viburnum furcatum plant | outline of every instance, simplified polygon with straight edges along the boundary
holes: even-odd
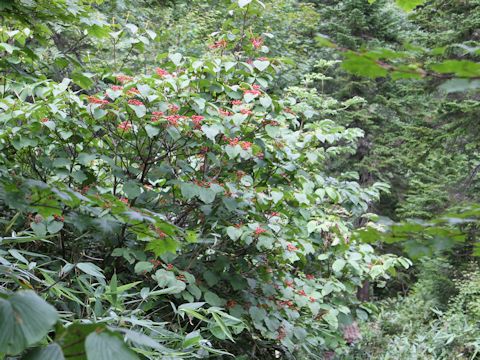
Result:
[[[338,127],[327,121],[301,124],[289,107],[295,106],[295,99],[277,99],[255,80],[272,67],[261,70],[244,62],[188,59],[172,53],[163,68],[146,75],[131,77],[120,75],[105,79],[109,84],[103,92],[89,96],[75,94],[67,84],[38,84],[24,100],[10,96],[2,100],[2,123],[11,125],[2,134],[2,167],[11,169],[2,173],[1,198],[16,216],[11,225],[18,233],[49,241],[18,246],[18,251],[38,251],[58,242],[58,260],[27,262],[29,287],[46,294],[75,318],[111,318],[111,312],[159,322],[174,318],[176,314],[188,321],[166,325],[169,332],[196,333],[192,346],[204,338],[240,357],[255,353],[273,356],[273,350],[294,354],[341,348],[346,342],[341,329],[366,313],[354,294],[363,281],[387,279],[389,270],[406,260],[389,255],[377,256],[371,247],[349,241],[352,222],[381,191],[381,183],[362,189],[357,183],[328,176],[324,165],[341,149],[353,149],[362,131]],[[129,286],[116,302],[108,301],[113,285],[106,285],[104,273]],[[94,308],[79,311],[76,303],[87,284],[96,295],[88,301]],[[123,323],[159,340],[155,331],[132,321]],[[133,345],[138,351],[149,344]],[[121,297],[135,300],[119,303]],[[65,287],[77,289],[70,294]],[[60,264],[56,271],[51,262]]]
[[[409,266],[408,260],[391,255],[377,255],[371,246],[350,240],[353,224],[386,186],[380,183],[365,188],[344,176],[330,174],[327,165],[346,152],[354,152],[356,140],[362,136],[360,129],[347,129],[329,120],[304,121],[291,108],[303,108],[295,97],[281,98],[268,93],[268,83],[273,77],[277,63],[264,57],[244,62],[237,54],[215,56],[217,49],[237,48],[222,38],[211,46],[213,54],[203,59],[190,59],[171,52],[160,66],[143,75],[106,75],[97,94],[76,94],[67,78],[62,83],[40,82],[20,90],[12,83],[0,101],[2,129],[0,133],[0,200],[6,232],[13,235],[0,241],[0,271],[7,277],[0,284],[9,294],[0,294],[0,319],[11,325],[15,316],[26,316],[0,339],[0,355],[19,355],[32,345],[41,345],[27,354],[34,359],[59,356],[93,359],[183,358],[221,356],[229,353],[240,359],[292,356],[318,358],[337,353],[358,338],[354,319],[367,317],[368,308],[357,300],[356,291],[366,280],[384,282],[398,265]],[[263,37],[252,36],[247,45],[251,54],[265,46]]]

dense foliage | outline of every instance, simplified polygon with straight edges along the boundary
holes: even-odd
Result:
[[[479,277],[477,265],[473,263],[466,263],[464,269],[456,269],[443,259],[423,263],[419,276],[419,280],[413,287],[409,296],[401,298],[385,300],[375,322],[364,325],[361,329],[364,339],[352,349],[353,356],[360,359],[369,358],[390,359],[394,358],[413,359],[450,359],[455,358],[476,359],[480,351],[478,323],[479,317],[478,311]]]
[[[454,1],[383,0],[301,1],[218,0],[204,1],[59,0],[11,1],[0,1],[1,30],[0,133],[0,359],[73,359],[102,360],[216,358],[261,359],[363,359],[476,357],[480,349],[477,338],[479,276],[475,264],[478,205],[478,114],[480,2],[468,1],[457,7]],[[441,254],[443,260],[416,259]]]

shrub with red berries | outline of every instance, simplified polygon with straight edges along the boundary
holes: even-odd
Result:
[[[327,350],[344,341],[352,343],[359,339],[358,328],[339,325],[344,313],[354,317],[357,302],[355,290],[365,280],[387,279],[390,268],[398,264],[398,258],[389,255],[377,256],[369,245],[356,243],[351,236],[352,225],[378,196],[382,186],[365,187],[329,172],[329,164],[342,154],[352,152],[361,133],[327,121],[307,120],[287,109],[301,107],[300,99],[269,92],[268,82],[276,73],[272,58],[258,60],[260,52],[265,51],[264,38],[247,32],[242,40],[217,34],[210,44],[209,59],[192,59],[172,52],[145,72],[105,77],[105,83],[95,84],[101,91],[87,95],[54,85],[33,103],[15,100],[15,106],[6,110],[4,120],[12,132],[4,151],[14,151],[30,161],[10,166],[36,178],[28,182],[13,173],[0,174],[1,187],[18,191],[10,203],[15,213],[27,210],[31,215],[25,227],[39,239],[58,240],[66,256],[79,247],[90,254],[78,253],[69,260],[76,271],[85,273],[71,297],[81,294],[86,285],[99,290],[94,312],[107,308],[112,313],[128,307],[136,319],[178,319],[167,331],[198,331],[198,338],[209,339],[220,347],[236,336],[246,340],[259,339],[259,346],[280,348],[294,355],[299,347],[314,352]],[[116,282],[104,280],[117,269],[126,269],[125,274],[115,279],[129,284],[141,294],[135,298],[123,287],[123,293],[112,295]],[[105,275],[85,263],[92,258],[111,262]],[[49,284],[74,284],[78,282],[58,277]],[[16,156],[10,154],[0,157],[0,161],[11,161]],[[243,40],[247,55],[236,49]],[[39,279],[53,274],[46,271]]]

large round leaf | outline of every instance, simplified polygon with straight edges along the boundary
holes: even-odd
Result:
[[[88,360],[139,360],[136,354],[131,351],[126,345],[124,341],[117,335],[109,331],[104,331],[100,332],[93,332],[86,338],[85,345]]]
[[[22,359],[23,360],[65,360],[63,352],[59,345],[54,343],[45,347],[39,348],[34,349],[28,352]]]
[[[36,343],[46,336],[52,327],[58,320],[58,315],[55,309],[32,291],[20,291],[12,295],[0,298],[0,348],[3,353],[14,355],[18,354],[28,347]]]

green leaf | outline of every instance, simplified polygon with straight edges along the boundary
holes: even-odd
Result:
[[[258,69],[259,71],[263,71],[269,67],[270,63],[269,61],[265,61],[255,60],[253,63],[254,67]]]
[[[143,274],[144,272],[148,272],[152,270],[154,266],[151,262],[145,261],[140,261],[135,265],[134,270],[136,274]]]
[[[264,108],[269,108],[272,104],[272,99],[267,95],[262,97],[259,100],[261,104]]]
[[[246,279],[243,277],[239,275],[235,274],[229,278],[229,281],[232,287],[235,291],[242,290],[246,289],[248,284]]]
[[[128,348],[119,336],[109,331],[104,331],[99,333],[94,332],[87,336],[85,343],[85,347],[88,360],[139,360],[138,356]]]
[[[207,283],[209,287],[215,286],[219,281],[220,280],[219,278],[214,272],[210,271],[206,271],[203,275],[203,277]]]
[[[181,192],[183,197],[189,200],[190,199],[191,199],[199,194],[199,187],[196,185],[192,183],[181,183],[180,186]]]
[[[181,63],[183,57],[182,54],[178,53],[168,54],[169,59],[177,66],[179,66]]]
[[[84,181],[88,179],[87,175],[83,172],[79,170],[77,170],[72,173],[72,177],[75,181],[79,183],[83,183]]]
[[[60,168],[64,167],[67,168],[69,167],[71,163],[69,159],[63,158],[56,158],[53,162],[53,166],[57,167],[55,168]]]
[[[379,265],[374,265],[370,270],[370,276],[373,278],[375,278],[379,276],[383,273],[384,273],[384,269],[383,266]]]
[[[344,267],[346,263],[346,261],[342,259],[337,259],[332,265],[332,267],[333,271],[338,272],[340,272]]]
[[[238,0],[238,4],[240,8],[242,8],[246,6],[252,2],[252,0]]]
[[[267,316],[267,311],[266,313],[265,309],[254,306],[251,306],[249,310],[250,316],[251,316],[253,321],[257,323],[262,323]]]
[[[335,290],[335,288],[332,282],[328,281],[330,282],[325,283],[325,284],[322,289],[322,296],[325,296],[329,294],[333,291]]]
[[[175,285],[160,290],[156,290],[149,293],[149,296],[155,296],[167,294],[171,295],[174,294],[178,294],[184,291],[186,287],[185,283],[181,281],[177,281]]]
[[[185,233],[185,240],[189,243],[196,243],[198,240],[198,236],[197,232],[196,232],[192,230],[187,230]]]
[[[284,196],[282,192],[276,191],[272,191],[271,194],[273,200],[275,204],[279,202],[283,197]]]
[[[137,88],[142,96],[145,98],[146,98],[151,94],[152,90],[150,86],[141,84],[139,84],[138,83]]]
[[[158,283],[159,286],[163,288],[166,287],[170,287],[175,286],[180,282],[176,279],[175,274],[173,271],[168,271],[164,269],[160,269],[155,272],[155,278]]]
[[[275,138],[279,136],[281,131],[280,127],[276,126],[267,125],[265,128],[265,129],[267,133],[270,137]]]
[[[0,48],[7,52],[7,53],[12,54],[15,48],[15,47],[12,46],[6,43],[0,43]]]
[[[108,38],[110,33],[110,28],[107,26],[102,26],[95,24],[88,28],[88,34],[89,34],[97,38]]]
[[[80,270],[87,274],[97,278],[104,279],[105,279],[105,277],[102,273],[102,269],[100,268],[96,265],[92,263],[85,263],[81,262],[83,263],[77,263],[76,267]]]
[[[157,239],[150,241],[146,248],[146,250],[152,251],[157,257],[168,252],[175,254],[178,247],[178,244],[174,239],[170,238],[166,238],[164,239]]]
[[[226,145],[225,147],[225,151],[226,153],[229,157],[229,159],[233,159],[239,155],[241,151],[241,150],[240,146],[236,145],[234,146]]]
[[[191,284],[187,286],[187,288],[188,292],[194,296],[197,300],[201,298],[202,293],[199,287],[193,284]]]
[[[372,78],[385,77],[388,73],[388,71],[376,63],[376,61],[367,57],[366,55],[361,56],[354,53],[346,53],[346,60],[343,61],[342,66],[347,71],[356,75],[364,76]]]
[[[222,129],[222,128],[216,125],[209,126],[207,125],[203,125],[201,128],[206,137],[212,141],[216,141],[215,140],[216,135],[218,135]]]
[[[212,313],[212,316],[217,324],[221,329],[223,333],[226,337],[232,341],[234,341],[232,335],[230,331],[227,327],[223,321],[217,313]]]
[[[421,5],[427,1],[425,0],[396,0],[397,5],[405,11],[409,12],[416,8],[417,6]]]
[[[93,117],[98,120],[102,118],[107,115],[107,111],[98,107],[93,110]]]
[[[200,187],[198,190],[198,194],[200,199],[206,204],[209,204],[213,202],[215,198],[216,193],[212,190],[213,189]]]
[[[46,236],[47,232],[47,228],[46,224],[42,222],[38,223],[32,222],[30,225],[30,226],[35,234],[37,236],[42,237]]]
[[[195,331],[190,333],[185,336],[185,339],[182,345],[185,348],[192,346],[199,343],[202,338],[199,331]]]
[[[43,125],[49,128],[50,130],[54,131],[56,128],[56,123],[54,121],[48,120],[50,121],[43,122]]]
[[[240,126],[248,117],[248,115],[246,115],[239,113],[237,113],[233,115],[231,119],[236,126]]]
[[[232,240],[236,240],[239,239],[243,232],[240,228],[232,227],[234,226],[229,226],[227,229],[227,234]]]
[[[135,113],[138,118],[141,118],[145,116],[146,114],[146,108],[144,105],[136,106],[138,105],[133,105],[129,104],[129,107],[134,110]]]
[[[433,71],[441,73],[446,74],[450,73],[460,77],[468,77],[466,78],[480,77],[480,63],[464,60],[447,60],[443,62],[431,65],[430,67]]]
[[[16,259],[23,263],[28,265],[29,261],[18,251],[15,249],[10,249],[8,252]]]
[[[212,306],[221,306],[226,302],[214,293],[209,291],[207,291],[204,296],[205,301]]]
[[[246,103],[250,103],[251,102],[255,99],[255,95],[248,93],[247,92],[244,96],[244,99]]]
[[[224,63],[225,71],[227,72],[235,66],[237,65],[237,62],[226,62]]]
[[[50,234],[54,234],[60,231],[64,227],[64,223],[61,221],[52,221],[47,225],[47,229]]]
[[[257,243],[257,247],[260,251],[262,248],[267,249],[271,249],[273,248],[274,240],[273,238],[265,236],[260,236]]]
[[[332,310],[329,310],[323,317],[323,318],[332,328],[337,329],[338,327],[338,323],[337,312]]]
[[[65,360],[63,352],[60,346],[56,343],[52,343],[45,347],[33,349],[26,354],[26,355],[22,357],[22,360]]]
[[[136,34],[138,31],[138,27],[134,24],[129,23],[125,24],[125,26],[132,34]]]
[[[46,336],[58,319],[57,311],[50,305],[32,291],[19,291],[12,295],[4,297],[0,297],[0,348],[2,353],[13,355],[17,355],[29,346],[33,345],[41,340]]]
[[[309,203],[309,201],[306,195],[307,194],[301,193],[295,193],[294,196],[297,201],[301,204],[303,203],[308,205]]]
[[[133,181],[128,181],[124,184],[123,189],[123,190],[129,199],[133,199],[137,197],[141,194],[141,189],[138,183]]]
[[[328,187],[326,187],[325,190],[326,193],[332,201],[336,201],[338,199],[338,195],[334,188]]]
[[[147,124],[145,127],[145,130],[149,138],[152,138],[158,135],[160,131],[160,129],[158,127]]]
[[[126,329],[121,329],[121,332],[125,334],[125,337],[126,341],[129,341],[137,345],[150,347],[151,348],[162,351],[168,350],[166,348],[161,345],[156,341],[150,337],[144,334],[134,331]]]
[[[89,77],[84,74],[80,73],[73,73],[71,76],[72,79],[74,83],[78,85],[82,88],[86,90],[90,89],[93,85],[94,83]]]
[[[109,88],[110,89],[106,89],[106,93],[109,98],[113,100],[114,100],[121,96],[122,92],[122,90],[119,90],[115,91]]]

